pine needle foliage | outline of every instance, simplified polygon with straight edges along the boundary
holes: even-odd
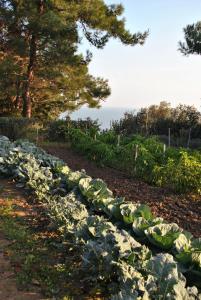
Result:
[[[21,114],[26,117],[54,118],[66,110],[73,110],[84,104],[94,107],[99,106],[101,101],[109,97],[110,89],[107,80],[90,75],[88,67],[92,57],[91,53],[81,54],[78,46],[85,40],[95,47],[102,49],[112,37],[124,44],[133,46],[137,44],[143,44],[149,32],[131,34],[126,28],[123,16],[124,9],[122,5],[108,5],[102,0],[0,0],[0,98],[0,115],[17,115]]]

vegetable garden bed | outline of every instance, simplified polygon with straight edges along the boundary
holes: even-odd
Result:
[[[18,182],[18,186],[26,189],[34,194],[37,200],[45,206],[48,215],[54,225],[60,232],[63,242],[70,241],[79,246],[82,251],[82,258],[81,269],[85,271],[86,281],[106,285],[108,292],[108,299],[136,299],[140,300],[153,299],[201,299],[198,291],[201,281],[201,240],[195,238],[190,234],[181,229],[176,223],[168,224],[161,218],[154,217],[146,205],[126,203],[124,198],[116,198],[101,179],[93,179],[84,172],[74,172],[62,161],[55,157],[49,155],[34,145],[27,142],[20,141],[12,143],[2,136],[0,143],[0,171],[2,175],[12,177]]]
[[[87,159],[82,155],[78,154],[72,149],[68,145],[51,143],[53,144],[43,144],[42,147],[49,153],[57,156],[64,160],[70,168],[74,170],[81,169],[85,169],[90,176],[94,178],[103,178],[115,196],[119,196],[124,195],[129,202],[142,202],[149,205],[153,214],[161,216],[167,221],[177,223],[181,227],[191,232],[194,236],[199,237],[201,236],[201,197],[193,194],[187,195],[188,194],[178,195],[173,193],[168,189],[156,187],[147,184],[142,181],[132,177],[130,177],[120,171],[110,168],[97,166],[96,162],[93,162]]]

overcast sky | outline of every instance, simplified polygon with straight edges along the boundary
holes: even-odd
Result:
[[[106,3],[123,3],[125,10],[124,15],[127,21],[127,26],[132,32],[148,30],[149,28],[150,34],[144,46],[138,46],[132,47],[122,45],[119,41],[111,40],[103,50],[98,50],[92,47],[88,48],[93,52],[93,60],[90,66],[91,73],[108,79],[113,93],[103,105],[105,107],[140,107],[158,103],[163,100],[169,101],[174,106],[180,103],[194,105],[199,109],[201,105],[201,56],[194,55],[187,57],[183,56],[178,50],[178,44],[179,40],[183,40],[183,28],[187,25],[201,20],[201,0],[124,0],[120,1],[114,0],[107,0]]]

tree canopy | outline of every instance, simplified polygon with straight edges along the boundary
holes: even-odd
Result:
[[[133,46],[137,44],[143,44],[147,36],[148,32],[132,34],[125,26],[125,20],[122,16],[124,11],[122,5],[108,5],[102,0],[0,0],[0,115],[6,115],[21,114],[26,117],[39,116],[48,118],[58,116],[62,112],[68,109],[73,109],[85,104],[96,106],[110,94],[110,90],[107,80],[90,76],[88,68],[91,58],[91,53],[79,54],[78,47],[84,38],[95,47],[102,49],[111,38],[119,39],[123,44]]]
[[[194,106],[181,104],[174,108],[170,104],[169,102],[163,101],[158,105],[151,105],[148,107],[142,107],[139,111],[135,112],[129,112],[125,113],[124,117],[119,121],[113,122],[113,129],[118,133],[124,133],[128,135],[139,133],[149,135],[149,134],[160,135],[167,135],[169,127],[171,130],[171,134],[177,137],[182,135],[182,132],[188,134],[190,129],[192,129],[192,135],[196,138],[200,137],[201,129],[201,114]]]
[[[185,42],[179,42],[179,50],[185,55],[196,54],[200,55],[201,53],[201,22],[197,22],[196,24],[188,25],[184,28],[184,32]]]

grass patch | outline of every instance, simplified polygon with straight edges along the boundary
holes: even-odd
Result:
[[[17,284],[19,289],[31,290],[36,289],[40,290],[48,298],[71,300],[69,299],[90,299],[85,297],[79,282],[79,278],[75,279],[76,274],[75,270],[79,268],[79,256],[76,249],[72,249],[72,246],[69,247],[61,241],[59,235],[53,232],[45,232],[39,221],[33,226],[27,226],[24,221],[19,216],[15,217],[13,214],[14,207],[12,206],[11,201],[6,201],[6,204],[0,208],[0,230],[4,235],[8,239],[11,241],[10,245],[7,247],[6,252],[9,257],[11,264],[14,268],[16,274]]]

